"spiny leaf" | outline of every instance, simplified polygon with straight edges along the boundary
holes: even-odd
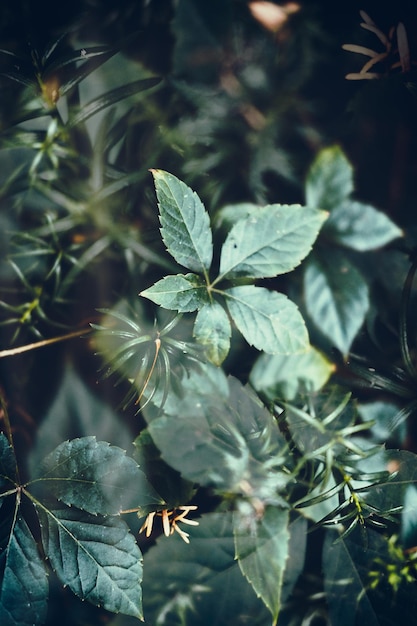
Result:
[[[50,510],[38,504],[36,508],[40,519],[42,540],[45,552],[62,583],[70,588],[77,596],[109,611],[133,616],[142,619],[141,581],[142,577],[142,556],[133,536],[125,522],[119,518],[111,517],[96,517],[73,508]]]
[[[292,354],[304,351],[308,348],[308,333],[303,319],[296,305],[283,294],[270,291],[264,288],[249,285],[230,288],[224,291],[229,312],[237,327],[249,344],[254,346],[258,349],[270,354]]]
[[[220,264],[220,276],[230,278],[243,276],[257,278],[271,277],[288,272],[294,269],[310,251],[324,220],[328,215],[324,212],[296,205],[268,205],[251,214],[247,219],[241,220],[233,226],[222,248]]]
[[[197,275],[189,273],[185,275],[181,274],[165,277],[147,289],[141,292],[140,295],[147,298],[166,309],[175,310],[181,313],[194,311],[200,308],[209,302],[206,283]]]
[[[179,264],[195,272],[204,273],[208,271],[211,265],[213,252],[212,237],[209,216],[197,194],[190,189],[187,185],[168,172],[152,169],[160,212],[161,232],[163,240],[169,252]]]

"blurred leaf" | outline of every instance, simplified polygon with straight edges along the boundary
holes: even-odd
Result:
[[[325,232],[326,236],[332,239],[335,243],[360,251],[372,250],[383,246],[393,240],[403,235],[403,231],[397,226],[382,212],[369,205],[353,201],[346,201],[341,205],[336,207],[330,214],[329,218],[325,224]]]
[[[109,611],[130,615],[142,619],[141,583],[142,579],[142,556],[134,538],[125,522],[119,518],[94,516],[72,508],[50,510],[38,504],[36,508],[40,519],[42,540],[45,552],[62,583],[70,588],[77,596]]]
[[[318,350],[311,346],[306,353],[285,356],[277,355],[261,354],[255,362],[250,374],[250,382],[257,392],[264,394],[271,400],[282,399],[289,401],[294,400],[297,395],[309,393],[317,391],[323,387],[334,370],[334,365]]]
[[[147,298],[166,309],[175,310],[181,313],[194,311],[206,305],[209,301],[206,284],[199,276],[190,273],[185,275],[179,274],[165,277],[147,289],[141,292],[140,295]]]
[[[17,470],[16,461],[13,449],[5,435],[0,432],[0,491],[7,491],[16,487],[17,475]]]
[[[265,509],[261,518],[253,524],[247,525],[245,517],[236,512],[234,518],[234,530],[236,550],[236,555],[242,572],[253,587],[258,597],[260,597],[271,612],[273,619],[273,624],[276,624],[281,604],[280,599],[285,567],[288,555],[289,531],[288,532],[289,514],[288,510],[270,506]]]
[[[371,530],[366,530],[366,538],[359,531],[351,534],[345,540],[332,531],[327,534],[323,549],[324,584],[328,603],[331,623],[340,626],[355,626],[360,623],[369,626],[405,626],[414,622],[417,603],[414,584],[399,590],[394,601],[393,590],[382,575],[377,587],[373,589],[371,585],[372,580],[370,573],[375,567],[378,560],[388,564],[390,560],[387,539],[382,535]]]
[[[405,549],[415,548],[417,544],[417,489],[414,484],[410,484],[405,490],[404,499],[404,506],[401,515],[401,542]]]
[[[247,623],[253,626],[271,626],[271,616],[242,575],[235,557],[232,518],[230,512],[205,514],[199,520],[199,526],[189,528],[190,544],[186,545],[179,536],[175,535],[169,538],[163,537],[157,540],[157,544],[146,553],[144,561],[144,605],[145,623],[173,626],[180,624],[190,624],[196,626],[238,626]]]
[[[251,285],[232,287],[224,291],[229,312],[235,324],[246,340],[251,345],[270,354],[292,354],[308,350],[308,333],[303,319],[296,305],[283,294],[270,291],[264,288]]]
[[[197,389],[191,394],[188,388],[187,379],[183,380],[184,396],[176,400],[168,398],[167,406],[174,406],[169,415],[165,414],[152,420],[149,424],[149,431],[164,460],[186,478],[202,485],[212,486],[223,492],[249,494],[254,497],[270,502],[283,502],[277,493],[284,488],[290,477],[282,468],[286,453],[286,443],[279,431],[273,417],[248,388],[242,386],[238,380],[230,377],[228,381],[228,394],[226,398],[212,392],[208,395]]]
[[[0,623],[4,626],[31,626],[45,623],[47,611],[48,589],[48,581],[46,569],[40,557],[37,545],[26,523],[21,517],[20,511],[10,511],[10,516],[5,517],[3,511],[0,523]]]
[[[324,149],[319,152],[308,173],[305,190],[307,206],[321,209],[331,211],[339,206],[349,197],[353,190],[353,170],[350,163],[344,154],[340,146],[337,145]]]
[[[193,271],[203,274],[209,270],[211,265],[213,252],[212,237],[209,216],[197,194],[184,183],[171,174],[160,170],[151,170],[154,178],[160,212],[161,232],[163,240],[169,252],[179,264]]]
[[[260,206],[252,203],[239,203],[224,206],[216,213],[215,220],[215,224],[216,228],[223,228],[230,230],[238,221],[247,219],[247,218],[252,216],[256,217],[260,210]]]
[[[310,251],[324,220],[327,216],[326,213],[296,205],[268,205],[251,214],[247,219],[241,220],[233,226],[221,250],[220,271],[220,277],[234,278],[243,276],[257,278],[271,277],[288,272],[294,269]]]
[[[220,366],[229,353],[230,346],[231,328],[229,317],[223,307],[218,303],[214,301],[201,308],[196,317],[193,333],[198,343],[206,347],[206,354],[209,361],[215,365]]]
[[[119,513],[122,509],[147,507],[163,504],[162,498],[155,492],[134,460],[126,456],[125,451],[105,442],[99,442],[93,437],[85,437],[64,442],[44,460],[39,470],[37,479],[31,483],[38,486],[47,497],[53,496],[58,500],[69,506],[73,506],[93,514],[110,515]],[[134,490],[126,489],[126,485],[134,485]]]
[[[328,339],[335,346],[344,354],[348,353],[351,345],[363,323],[369,307],[369,295],[368,286],[359,272],[338,250],[328,248],[319,255],[313,253],[306,262],[304,276],[304,286],[306,306],[309,315],[317,327]]]
[[[68,121],[68,127],[72,128],[82,123],[100,111],[116,103],[140,92],[151,88],[160,83],[161,79],[157,77],[152,77],[150,78],[141,79],[114,89],[86,104],[83,107],[77,114]]]

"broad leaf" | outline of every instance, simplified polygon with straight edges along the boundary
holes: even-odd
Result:
[[[4,433],[0,433],[0,494],[14,488],[17,480],[17,474],[16,461],[13,449]]]
[[[306,204],[311,207],[316,207],[324,210],[331,211],[343,203],[349,197],[353,190],[353,170],[350,163],[339,146],[336,145],[331,147],[321,150],[314,161],[308,173],[305,192],[306,196]]]
[[[85,437],[61,443],[46,459],[39,470],[39,480],[32,482],[32,488],[36,485],[47,498],[52,495],[60,501],[93,514],[115,514],[126,508],[143,507],[164,503],[162,498],[155,492],[134,460],[126,456],[125,451],[106,442],[97,442],[95,437]]]
[[[169,252],[179,264],[195,272],[204,273],[208,271],[211,265],[213,252],[212,237],[209,216],[197,194],[184,183],[174,176],[161,170],[151,170],[154,177],[156,191],[160,212],[161,232],[163,240]]]
[[[149,288],[141,292],[140,295],[147,298],[166,309],[175,310],[181,313],[191,312],[202,307],[209,302],[206,283],[197,275],[189,273],[185,275],[179,274],[165,277]]]
[[[271,616],[243,576],[235,559],[232,517],[229,512],[205,514],[199,520],[199,526],[186,528],[190,535],[190,544],[186,545],[176,533],[168,539],[162,536],[146,554],[144,561],[144,605],[145,623],[172,626],[176,624],[191,624],[195,626],[240,626],[246,623],[256,626],[271,626]]]
[[[257,359],[250,373],[250,382],[257,391],[262,393],[272,400],[281,399],[292,401],[299,394],[306,394],[317,391],[326,383],[334,369],[334,365],[320,352],[311,346],[305,353],[287,356],[262,354]]]
[[[229,278],[244,277],[262,278],[271,277],[288,272],[295,268],[310,251],[327,213],[303,207],[299,205],[269,205],[259,209],[245,220],[241,220],[233,226],[221,250],[220,269],[220,276]]]
[[[167,400],[167,407],[172,407],[169,415],[165,414],[152,420],[149,425],[149,431],[164,460],[190,481],[213,487],[224,492],[249,494],[267,502],[282,503],[278,492],[284,488],[290,478],[282,466],[285,461],[287,449],[285,440],[280,433],[273,417],[250,390],[244,387],[235,378],[228,378],[228,394],[225,398],[218,392],[207,395],[196,389],[191,394],[184,379],[184,397]]]
[[[256,216],[259,212],[261,206],[251,203],[239,203],[237,204],[227,205],[221,208],[217,213],[215,217],[215,224],[216,228],[227,228],[229,231],[233,225],[237,222],[250,216]]]
[[[304,287],[306,307],[309,315],[315,324],[334,346],[338,348],[343,354],[347,354],[353,341],[362,325],[369,307],[369,297],[368,286],[359,272],[338,250],[326,249],[325,255],[311,255],[306,264],[304,276]]]
[[[327,534],[323,550],[323,560],[324,582],[331,623],[340,626],[355,626],[360,623],[369,626],[407,626],[414,623],[417,609],[417,601],[415,591],[415,584],[401,584],[396,594],[388,582],[388,565],[392,563],[387,540],[384,536],[368,529],[365,536],[357,531],[346,538],[340,538],[333,532]],[[380,572],[378,585],[373,588],[371,573],[377,574]]]
[[[231,317],[239,330],[249,344],[266,353],[288,355],[307,350],[309,343],[307,330],[303,319],[296,305],[283,294],[270,291],[264,288],[250,285],[246,285],[225,290],[226,301]]]
[[[0,625],[5,626],[30,626],[43,624],[46,618],[48,591],[48,581],[45,567],[40,557],[36,543],[26,523],[17,511],[17,517],[10,526],[2,513],[2,520],[0,524]],[[6,527],[10,531],[5,533]]]
[[[41,524],[42,541],[46,555],[62,583],[70,588],[77,596],[109,611],[142,618],[141,582],[142,578],[142,556],[134,538],[125,522],[121,518],[93,516],[73,508],[50,510],[38,505],[37,509]]]
[[[334,242],[353,249],[360,251],[372,250],[383,246],[395,239],[403,235],[403,231],[397,226],[382,212],[369,205],[353,201],[345,201],[345,203],[339,206],[332,211],[325,225],[325,229],[326,237],[331,238]]]
[[[220,366],[229,353],[231,332],[231,326],[229,318],[223,307],[218,303],[214,301],[201,308],[196,317],[193,333],[198,343],[206,347],[206,354],[210,362],[215,365]]]
[[[243,574],[251,584],[257,594],[263,601],[270,611],[273,618],[273,624],[276,624],[280,607],[280,598],[284,572],[288,555],[289,531],[288,532],[289,514],[288,510],[277,507],[267,507],[261,518],[254,523],[247,523],[245,517],[236,512],[234,519],[234,527],[236,554]]]

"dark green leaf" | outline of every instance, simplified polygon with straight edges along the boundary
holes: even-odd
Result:
[[[261,518],[253,523],[247,521],[246,517],[236,512],[234,519],[234,527],[236,554],[242,572],[253,587],[257,595],[261,598],[272,614],[274,624],[276,624],[280,608],[280,598],[284,572],[288,555],[289,531],[288,532],[289,514],[288,510],[270,506],[266,508]]]
[[[350,201],[346,201],[340,206],[339,206],[332,211],[324,227],[326,237],[332,238],[335,243],[360,251],[372,250],[383,246],[395,239],[403,235],[403,231],[390,220],[385,214],[371,206],[360,202]]]
[[[0,494],[14,488],[16,486],[17,476],[17,472],[16,461],[13,449],[4,433],[0,433]]]
[[[261,354],[256,361],[250,375],[250,381],[253,387],[267,396],[270,400],[283,399],[289,401],[294,400],[297,395],[318,391],[327,381],[334,369],[334,365],[320,352],[311,346],[307,352],[294,355],[275,355]]]
[[[46,618],[48,593],[48,581],[45,567],[40,557],[36,543],[25,522],[17,511],[17,518],[13,520],[9,536],[3,536],[4,516],[0,526],[1,538],[0,549],[0,626],[30,626],[43,624]]]
[[[311,207],[319,208],[324,210],[331,211],[342,204],[350,195],[353,190],[353,172],[352,167],[343,152],[340,146],[336,145],[320,151],[312,165],[307,176],[306,187],[306,204]]]
[[[67,508],[56,510],[49,510],[37,505],[41,525],[42,541],[46,555],[62,583],[70,588],[77,596],[109,611],[142,618],[141,582],[142,578],[142,556],[133,536],[125,522],[121,518],[93,516],[73,508]]]
[[[270,291],[264,288],[251,285],[244,285],[225,290],[227,305],[231,316],[237,327],[249,344],[270,354],[292,354],[308,350],[308,333],[303,319],[296,305],[283,294]]]
[[[201,308],[209,302],[206,283],[197,275],[189,273],[185,275],[179,274],[165,277],[147,289],[141,292],[140,295],[147,298],[166,309],[175,310],[181,313],[194,311]]]
[[[156,190],[160,212],[161,232],[163,240],[169,252],[179,264],[195,272],[204,273],[208,271],[211,265],[213,252],[212,237],[209,216],[197,194],[184,183],[171,174],[160,170],[151,170],[154,177]]]
[[[140,508],[163,503],[162,498],[155,492],[134,460],[126,456],[125,451],[106,442],[97,442],[95,437],[86,437],[64,442],[46,458],[39,471],[39,479],[31,484],[39,486],[47,498],[52,495],[60,501],[93,514],[116,514],[127,508]]]
[[[220,366],[228,354],[230,348],[231,326],[229,318],[223,307],[218,303],[214,301],[201,308],[196,317],[193,333],[198,343],[206,347],[206,354],[209,361],[215,365]]]
[[[363,323],[369,307],[369,297],[368,286],[357,269],[337,250],[327,248],[320,256],[312,254],[305,265],[304,282],[305,300],[308,313],[316,325],[332,344],[340,350],[343,354],[347,354],[352,343]]]
[[[323,212],[303,207],[299,205],[269,205],[259,209],[246,219],[240,221],[233,226],[221,250],[220,271],[220,276],[229,278],[244,277],[262,278],[271,277],[288,272],[295,268],[310,251],[327,214]]]
[[[71,128],[86,121],[86,120],[100,111],[116,103],[140,92],[151,88],[157,85],[162,80],[157,77],[152,77],[150,78],[142,79],[114,89],[97,98],[83,106],[80,112],[68,121],[68,127]]]
[[[190,544],[186,545],[177,534],[168,538],[162,537],[157,541],[157,545],[146,552],[144,566],[144,603],[145,623],[172,626],[180,624],[189,624],[193,626],[241,626],[246,623],[255,626],[271,626],[271,616],[243,576],[235,559],[233,529],[231,513],[206,514],[199,519],[200,525],[196,527],[186,527],[190,535]]]

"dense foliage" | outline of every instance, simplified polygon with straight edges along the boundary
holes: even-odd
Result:
[[[417,482],[415,274],[417,270],[415,146],[416,138],[415,22],[400,7],[339,6],[311,1],[296,3],[184,0],[102,2],[79,0],[64,9],[22,0],[20,9],[8,2],[0,11],[0,241],[0,622],[2,626],[113,624],[204,625],[399,625],[412,623],[417,605]]]

